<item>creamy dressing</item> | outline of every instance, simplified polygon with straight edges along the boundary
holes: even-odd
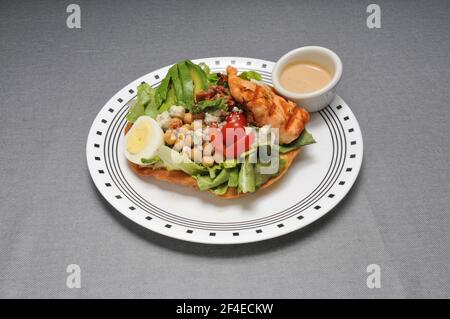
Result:
[[[324,87],[331,82],[332,77],[329,71],[317,64],[310,62],[301,61],[297,62],[291,63],[285,67],[281,73],[280,80],[281,84],[286,90],[297,93],[308,93],[316,91]]]

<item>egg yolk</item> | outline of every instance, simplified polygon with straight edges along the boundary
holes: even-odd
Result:
[[[132,154],[136,154],[143,150],[148,143],[151,136],[152,129],[151,125],[145,122],[141,122],[135,129],[130,131],[130,136],[128,136],[127,145],[127,150]]]

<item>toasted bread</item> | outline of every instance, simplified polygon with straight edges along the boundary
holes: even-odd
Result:
[[[181,171],[176,170],[156,169],[149,167],[144,167],[128,161],[130,166],[134,172],[141,176],[151,176],[159,180],[166,181],[170,183],[193,187],[198,188],[195,178]],[[300,153],[300,149],[299,149],[286,153],[279,156],[287,162],[281,172],[278,175],[271,178],[260,187],[260,189],[264,189],[270,186],[280,179],[287,171],[292,164],[296,156]],[[230,199],[239,197],[245,195],[245,193],[238,193],[237,188],[233,187],[230,187],[225,194],[218,196],[223,198]],[[129,123],[125,128],[125,134],[132,127],[132,123]]]

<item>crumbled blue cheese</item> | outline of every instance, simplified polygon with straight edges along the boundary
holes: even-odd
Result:
[[[205,117],[204,120],[207,125],[212,123],[214,122],[218,122],[220,121],[220,117],[209,113],[205,113]]]
[[[193,136],[193,140],[194,146],[201,146],[203,142],[203,129],[201,128],[195,130]]]
[[[161,128],[166,129],[168,128],[169,124],[171,118],[169,113],[168,111],[164,111],[163,113],[157,115],[156,120],[161,127]]]
[[[173,117],[183,118],[185,113],[185,110],[183,106],[174,105],[170,107],[169,112],[170,116]]]
[[[191,151],[192,151],[190,146],[184,145],[186,146],[183,146],[181,151],[183,155],[184,155],[188,158],[192,157],[191,156]]]

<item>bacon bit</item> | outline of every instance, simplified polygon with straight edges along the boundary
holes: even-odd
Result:
[[[215,99],[229,95],[225,87],[217,85],[216,86],[212,86],[207,89],[206,91],[202,91],[198,93],[197,92],[196,99],[198,101],[207,100],[211,100]]]
[[[227,75],[222,73],[218,73],[219,79],[217,83],[218,85],[223,86],[228,83],[228,77]]]

